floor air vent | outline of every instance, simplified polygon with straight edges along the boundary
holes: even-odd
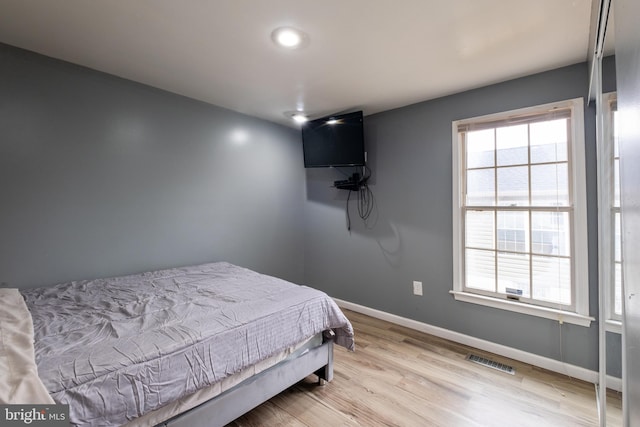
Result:
[[[475,363],[491,368],[513,375],[515,374],[515,368],[498,362],[472,354],[468,354],[466,358],[468,360]]]

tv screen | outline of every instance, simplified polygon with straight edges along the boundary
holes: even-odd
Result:
[[[361,110],[357,112],[331,116],[306,122],[302,127],[304,162],[305,168],[318,167],[361,166],[365,164],[365,158],[363,128],[363,114]]]

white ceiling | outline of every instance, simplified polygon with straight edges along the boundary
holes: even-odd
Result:
[[[0,0],[0,41],[244,113],[291,126],[284,112],[301,109],[313,116],[364,108],[365,115],[587,60],[591,6],[591,0],[211,0]],[[271,30],[284,25],[296,27],[309,34],[310,44],[301,50],[286,50],[275,46],[270,39]]]

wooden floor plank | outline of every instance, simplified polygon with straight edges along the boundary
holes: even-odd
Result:
[[[339,346],[335,348],[334,381],[324,386],[315,385],[315,376],[310,377],[243,416],[229,425],[234,427],[249,426],[444,426],[448,427],[523,426],[527,427],[598,426],[595,389],[592,384],[426,334],[358,313],[345,310],[356,331],[356,352],[349,352]],[[514,376],[469,362],[465,356],[470,352],[512,366],[517,370]],[[611,390],[608,394],[607,418],[610,426],[621,426],[621,395]]]
[[[306,425],[288,412],[283,410],[272,402],[268,401],[257,407],[248,413],[227,425],[227,427],[258,427],[271,426],[294,427],[310,427],[318,424]]]

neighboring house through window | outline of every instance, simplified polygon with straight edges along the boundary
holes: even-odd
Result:
[[[453,122],[454,295],[456,299],[588,326],[591,320],[588,311],[588,288],[583,106],[582,98]]]

